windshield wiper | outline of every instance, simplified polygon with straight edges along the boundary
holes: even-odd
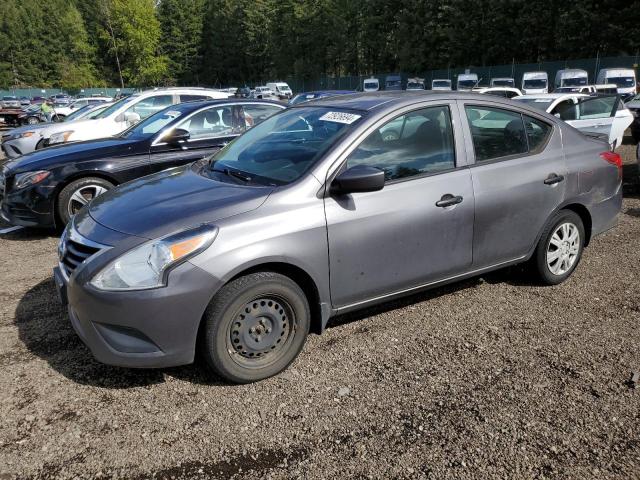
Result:
[[[228,176],[236,178],[248,183],[252,181],[252,177],[244,173],[239,171],[235,171],[228,168],[212,168],[212,171],[216,172],[223,173]]]

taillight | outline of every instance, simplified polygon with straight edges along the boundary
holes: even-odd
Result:
[[[622,176],[622,167],[623,163],[622,158],[618,153],[610,151],[607,151],[600,153],[600,157],[609,163],[617,167],[620,179]]]

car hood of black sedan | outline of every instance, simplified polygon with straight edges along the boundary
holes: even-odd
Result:
[[[50,169],[60,165],[76,161],[100,159],[106,157],[130,154],[132,149],[136,148],[140,140],[134,140],[117,137],[108,138],[49,147],[24,155],[6,163],[6,167],[13,173],[19,173],[29,171]]]
[[[195,166],[190,165],[168,170],[132,181],[107,192],[91,202],[88,213],[97,223],[112,230],[131,235],[152,239],[205,223],[209,223],[258,208],[266,199],[274,187],[235,184],[218,181],[201,175]]]

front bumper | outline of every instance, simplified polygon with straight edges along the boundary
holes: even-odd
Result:
[[[2,218],[11,224],[29,227],[35,227],[50,228],[55,226],[55,217],[54,213],[55,197],[55,185],[36,185],[19,190],[6,192],[6,196],[2,197],[2,192],[0,192],[0,214]]]
[[[206,308],[215,292],[220,288],[221,282],[201,269],[188,262],[182,264],[170,272],[167,287],[146,290],[115,292],[100,291],[88,284],[94,274],[114,258],[113,252],[98,254],[96,259],[90,258],[82,264],[67,278],[59,266],[53,270],[60,298],[63,303],[68,302],[69,317],[73,328],[98,361],[106,364],[125,367],[156,368],[182,365],[192,363],[194,359],[198,330]]]

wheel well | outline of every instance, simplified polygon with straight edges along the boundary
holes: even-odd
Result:
[[[115,186],[119,184],[117,181],[108,175],[106,175],[101,172],[79,172],[66,178],[64,182],[57,185],[54,195],[54,219],[56,224],[60,226],[60,220],[58,212],[59,200],[59,195],[62,190],[68,185],[73,182],[80,179],[87,178],[99,178],[107,181],[111,183]]]
[[[320,299],[317,287],[310,275],[302,269],[291,264],[278,262],[272,262],[254,266],[235,275],[229,282],[246,275],[253,273],[267,271],[275,272],[288,277],[299,285],[305,294],[310,307],[311,319],[310,331],[320,334],[322,330],[322,319],[320,303]]]
[[[592,232],[592,220],[591,215],[588,210],[584,205],[578,204],[570,204],[563,207],[563,209],[572,211],[576,213],[581,219],[583,223],[585,231],[585,242],[584,247],[588,246],[591,238]]]

